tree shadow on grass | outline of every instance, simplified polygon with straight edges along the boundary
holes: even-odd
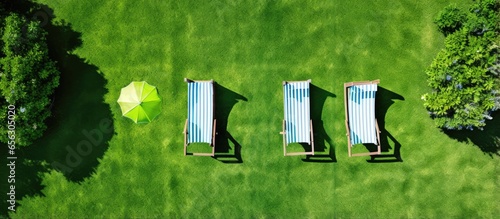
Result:
[[[0,175],[1,179],[0,186],[1,191],[5,198],[0,203],[0,207],[3,209],[0,212],[0,218],[9,218],[8,213],[12,211],[6,209],[13,204],[17,208],[18,204],[17,201],[26,196],[41,195],[41,191],[44,187],[41,183],[40,175],[43,173],[48,171],[46,163],[42,161],[32,160],[25,158],[26,153],[17,149],[14,156],[18,158],[14,160],[7,159],[7,154],[2,153],[2,157],[0,158],[2,165]],[[6,195],[8,193],[14,194],[16,203],[12,203],[6,202],[10,195]],[[10,173],[11,171],[10,167],[5,165],[13,161],[15,162],[15,172]],[[6,149],[7,145],[3,143],[0,146]],[[11,191],[10,186],[15,186],[14,190]],[[7,181],[12,179],[16,181]],[[12,173],[12,178],[9,177]]]
[[[45,160],[51,167],[64,173],[67,179],[76,182],[82,181],[86,177],[90,176],[94,169],[99,163],[98,159],[101,158],[108,147],[108,141],[112,138],[114,131],[112,117],[109,105],[103,102],[103,96],[108,92],[105,88],[106,80],[98,72],[97,68],[84,62],[84,60],[74,55],[68,55],[60,65],[61,74],[60,85],[56,90],[52,110],[52,115],[47,122],[49,129],[45,132],[43,137],[36,141],[30,146],[22,149],[27,151],[27,159],[38,160]]]
[[[17,149],[16,154],[18,158],[16,162],[16,201],[26,196],[42,195],[41,173],[54,169],[62,172],[69,181],[80,182],[93,173],[108,146],[108,141],[112,138],[114,131],[112,116],[109,105],[104,103],[103,96],[108,92],[105,86],[107,81],[99,72],[98,68],[88,63],[83,59],[70,53],[76,48],[80,47],[82,43],[80,38],[81,34],[73,30],[70,24],[62,21],[52,25],[53,12],[48,6],[19,0],[19,4],[11,4],[9,10],[19,12],[33,19],[39,19],[44,29],[48,31],[47,40],[50,57],[57,62],[57,66],[61,73],[59,86],[55,91],[50,109],[53,113],[46,122],[48,128],[42,137],[29,146]],[[7,209],[8,204],[5,200],[0,203],[2,209]],[[2,184],[2,188],[7,188],[8,184]],[[8,216],[6,211],[1,211],[6,213],[1,215]],[[2,171],[2,177],[7,171]]]
[[[395,101],[393,100],[400,100],[405,101],[404,97],[398,94],[379,86],[377,91],[376,100],[376,116],[380,131],[380,142],[381,150],[383,154],[379,155],[372,155],[370,160],[367,160],[367,162],[377,163],[398,162],[403,162],[400,151],[401,145],[397,140],[385,127],[385,120],[387,112],[391,106]],[[364,145],[371,152],[377,151],[377,147],[374,145]],[[387,153],[391,151],[392,149],[392,153]],[[393,145],[393,147],[390,146]]]
[[[241,145],[237,141],[230,133],[227,129],[228,122],[230,113],[232,109],[240,100],[247,101],[245,97],[217,83],[215,83],[215,106],[216,130],[217,134],[215,143],[216,145],[215,154],[214,158],[224,163],[244,163],[241,155]]]
[[[323,108],[326,101],[328,97],[336,98],[336,95],[330,92],[311,84],[310,87],[310,102],[311,118],[313,125],[314,149],[315,155],[307,155],[305,159],[301,161],[308,162],[329,163],[333,162],[337,162],[335,152],[335,148],[331,138],[328,135],[324,127],[322,119]],[[302,144],[305,151],[311,151],[311,146],[307,144]]]
[[[108,142],[114,134],[114,128],[110,106],[104,102],[103,96],[109,91],[105,88],[107,81],[96,66],[90,64],[83,59],[70,53],[76,48],[81,46],[81,34],[72,30],[71,24],[62,21],[54,25],[49,23],[46,27],[48,34],[48,43],[51,57],[58,62],[58,68],[61,72],[60,84],[55,93],[51,118],[47,121],[50,129],[28,149],[39,152],[32,159],[44,159],[54,168],[63,172],[69,180],[77,182],[82,180],[90,175],[98,164],[98,159],[102,157],[108,146]]]
[[[467,143],[477,146],[483,153],[487,154],[491,157],[495,156],[500,156],[500,111],[492,113],[493,120],[486,121],[486,125],[483,131],[476,129],[472,131],[468,130],[444,131],[442,131],[446,134],[451,138],[456,140],[460,142]]]

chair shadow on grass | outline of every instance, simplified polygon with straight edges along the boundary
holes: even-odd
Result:
[[[370,160],[367,160],[367,162],[378,163],[403,162],[400,151],[401,145],[397,140],[385,127],[385,120],[386,114],[389,109],[391,105],[395,103],[394,100],[400,100],[405,101],[404,97],[398,94],[379,86],[377,91],[376,100],[376,112],[375,112],[379,127],[380,131],[380,143],[382,154],[378,155],[372,155]],[[373,144],[369,145],[368,144],[364,146],[371,152],[377,151],[377,147]],[[392,153],[388,153],[391,151],[392,149]]]
[[[335,152],[335,148],[331,138],[328,135],[324,127],[322,119],[323,108],[326,101],[328,97],[336,98],[336,95],[330,92],[311,84],[310,87],[310,114],[313,126],[314,148],[315,155],[307,155],[305,159],[301,160],[305,162],[329,163],[333,162],[337,162]],[[307,144],[301,144],[305,151],[311,151],[311,146]]]
[[[88,63],[83,59],[70,53],[82,45],[81,34],[73,30],[70,24],[63,21],[52,24],[54,18],[52,9],[47,6],[27,1],[19,1],[19,4],[10,4],[8,10],[20,12],[29,18],[41,20],[42,27],[48,32],[47,41],[50,57],[57,62],[57,67],[61,73],[60,82],[52,97],[52,102],[50,106],[51,116],[46,120],[47,128],[42,137],[28,146],[17,149],[16,154],[18,158],[16,165],[16,199],[19,200],[26,196],[42,195],[41,191],[44,187],[41,183],[41,173],[56,170],[62,172],[67,179],[73,182],[81,182],[85,178],[91,176],[108,147],[108,142],[114,134],[114,128],[110,106],[104,102],[103,96],[109,91],[105,88],[107,81],[99,71],[97,67]],[[0,207],[6,209],[7,202],[2,201]]]
[[[215,138],[215,146],[216,144],[215,154],[214,158],[224,163],[244,163],[241,155],[241,145],[230,133],[227,129],[228,122],[230,113],[233,108],[240,100],[247,101],[247,98],[217,83],[215,83],[215,106],[216,130],[217,134]]]
[[[467,130],[443,131],[446,134],[451,138],[464,143],[468,143],[472,144],[476,146],[484,153],[489,155],[492,159],[494,155],[500,156],[500,111],[496,111],[490,115],[494,118],[491,120],[487,120],[483,131],[475,129],[473,131]]]

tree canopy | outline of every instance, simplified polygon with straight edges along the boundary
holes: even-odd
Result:
[[[8,106],[11,105],[15,107],[15,141],[17,146],[25,146],[30,144],[34,140],[40,137],[46,129],[45,121],[50,115],[50,111],[51,97],[54,93],[54,89],[59,85],[59,72],[56,67],[55,62],[49,58],[48,49],[46,41],[46,32],[41,26],[39,21],[33,20],[29,20],[23,15],[12,12],[10,13],[1,13],[0,18],[1,25],[0,58],[0,117],[7,125],[7,114]],[[3,124],[0,128],[0,140],[7,143],[7,126]],[[0,11],[6,11],[1,8]]]
[[[491,113],[500,109],[500,83],[499,34],[500,30],[499,17],[500,2],[496,0],[482,0],[474,3],[467,12],[452,5],[446,7],[435,19],[438,28],[445,36],[445,47],[439,52],[426,72],[428,79],[428,84],[432,91],[423,95],[424,105],[438,127],[449,130],[460,130],[464,129],[473,130],[474,128],[483,129],[486,119],[492,119]]]

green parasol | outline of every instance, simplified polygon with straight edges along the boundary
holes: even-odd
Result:
[[[118,101],[117,101],[120,106],[122,111],[122,115],[133,120],[136,123],[147,123],[152,121],[156,116],[160,114],[161,110],[161,100],[158,94],[157,88],[151,85],[144,81],[138,82],[133,81],[127,86],[121,89],[121,92]]]

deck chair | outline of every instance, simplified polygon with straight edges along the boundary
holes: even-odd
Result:
[[[347,132],[348,146],[349,157],[354,156],[362,156],[377,155],[381,153],[380,140],[380,132],[377,120],[375,117],[375,97],[379,80],[375,80],[373,81],[351,82],[344,84],[344,98],[346,119],[345,123]],[[375,144],[377,147],[377,151],[366,153],[359,153],[353,154],[351,151],[352,147],[358,144]]]
[[[282,132],[279,133],[283,135],[283,144],[284,156],[299,155],[314,155],[314,146],[312,120],[310,118],[310,85],[311,80],[305,81],[283,81],[284,101],[284,118],[282,126]],[[287,152],[287,146],[291,143],[306,143],[311,145],[312,150],[304,152]]]
[[[185,78],[184,80],[188,85],[188,114],[183,132],[184,136],[184,155],[203,156],[215,156],[215,147],[216,121],[214,111],[214,80],[206,81],[196,81]],[[208,143],[212,148],[212,153],[187,153],[187,146],[192,143]]]

